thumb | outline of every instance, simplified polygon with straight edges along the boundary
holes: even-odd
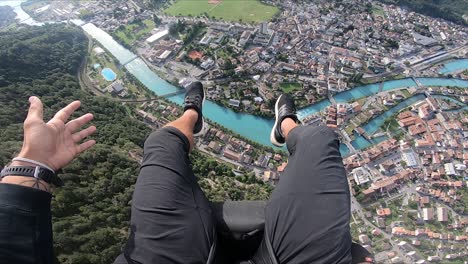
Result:
[[[28,113],[26,120],[28,122],[43,122],[43,105],[40,99],[34,96],[31,96],[29,99],[30,105]]]

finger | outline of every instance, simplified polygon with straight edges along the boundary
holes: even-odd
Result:
[[[66,124],[66,128],[72,133],[73,133],[83,126],[89,122],[93,119],[93,115],[89,113],[77,118],[72,120]]]
[[[72,135],[72,138],[74,142],[79,142],[85,138],[92,134],[96,131],[96,127],[95,126],[91,126],[87,128],[76,133]]]
[[[25,121],[25,123],[39,122],[43,122],[43,105],[40,99],[32,95],[29,99],[30,105],[27,117]]]
[[[53,119],[57,119],[60,120],[65,123],[72,114],[80,107],[81,103],[80,101],[74,101],[56,113]]]
[[[78,154],[79,154],[87,150],[96,144],[96,141],[94,140],[91,140],[87,141],[83,143],[78,146]]]

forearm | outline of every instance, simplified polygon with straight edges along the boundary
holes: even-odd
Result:
[[[0,260],[5,260],[5,263],[53,263],[53,248],[51,218],[51,200],[52,196],[49,192],[27,186],[34,183],[27,183],[20,177],[11,176],[3,178],[11,182],[6,184],[4,180],[0,184]],[[18,184],[14,185],[15,180]]]

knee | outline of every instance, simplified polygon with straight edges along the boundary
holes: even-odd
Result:
[[[169,149],[175,149],[179,145],[181,145],[188,151],[190,147],[189,141],[185,135],[177,129],[173,127],[164,127],[152,132],[147,138],[144,144],[144,150],[155,148],[153,147],[165,147]]]
[[[159,130],[152,131],[148,137],[146,139],[144,143],[144,147],[146,147],[152,145],[159,140],[157,139],[161,137],[161,129],[157,129]]]
[[[323,141],[332,140],[338,139],[336,132],[332,129],[326,126],[318,126],[314,127],[308,127],[303,135],[308,138],[312,137],[319,140]]]

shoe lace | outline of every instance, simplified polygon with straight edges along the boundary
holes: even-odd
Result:
[[[289,106],[288,104],[285,104],[281,106],[278,111],[279,115],[280,116],[284,116],[288,115],[295,114],[295,110],[294,107]]]
[[[199,104],[201,100],[201,96],[197,95],[191,95],[193,96],[189,96],[185,98],[185,103],[188,104],[194,104],[199,105]]]

